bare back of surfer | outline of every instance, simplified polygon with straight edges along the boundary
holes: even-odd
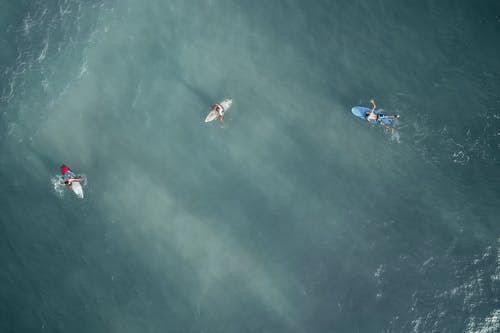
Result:
[[[371,123],[377,123],[379,119],[379,117],[381,117],[389,119],[395,119],[399,118],[399,115],[383,115],[381,116],[375,112],[376,106],[376,105],[373,99],[370,100],[370,101],[372,105],[372,109],[366,114],[366,120]],[[386,128],[391,128],[390,126],[386,124],[381,122],[381,125],[385,127]]]
[[[224,113],[224,109],[219,103],[213,105],[211,111],[216,111],[218,113],[217,118],[217,120],[223,121]]]
[[[72,177],[67,179],[61,184],[67,186],[68,186],[69,189],[72,190],[72,183],[75,182],[81,183],[84,180],[80,178],[72,178]]]

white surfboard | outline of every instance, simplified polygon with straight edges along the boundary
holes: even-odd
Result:
[[[222,108],[223,109],[221,113],[222,113],[223,116],[231,106],[232,104],[232,99],[231,98],[227,99],[226,99],[219,103],[218,103]],[[211,110],[207,116],[205,120],[205,122],[209,122],[213,121],[217,119],[219,115],[219,112],[215,110]]]
[[[84,197],[83,189],[80,183],[78,182],[72,182],[71,186],[72,190],[76,195],[78,198],[83,199]]]

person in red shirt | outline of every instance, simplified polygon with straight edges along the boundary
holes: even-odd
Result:
[[[69,167],[63,164],[60,168],[60,170],[64,178],[64,180],[61,184],[61,185],[68,186],[71,191],[72,189],[72,183],[75,182],[82,182],[83,180],[82,178],[78,177],[71,171]]]

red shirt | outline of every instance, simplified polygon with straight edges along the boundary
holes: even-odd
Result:
[[[64,165],[64,166],[61,167],[61,173],[64,174],[69,171],[70,171],[69,167],[68,167]]]

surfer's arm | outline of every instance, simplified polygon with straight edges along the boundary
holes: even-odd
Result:
[[[373,106],[372,110],[369,112],[373,113],[376,107],[376,105],[373,99],[370,100],[370,101]]]
[[[73,182],[82,182],[83,180],[83,178],[72,178],[68,179],[69,184],[70,183]]]

